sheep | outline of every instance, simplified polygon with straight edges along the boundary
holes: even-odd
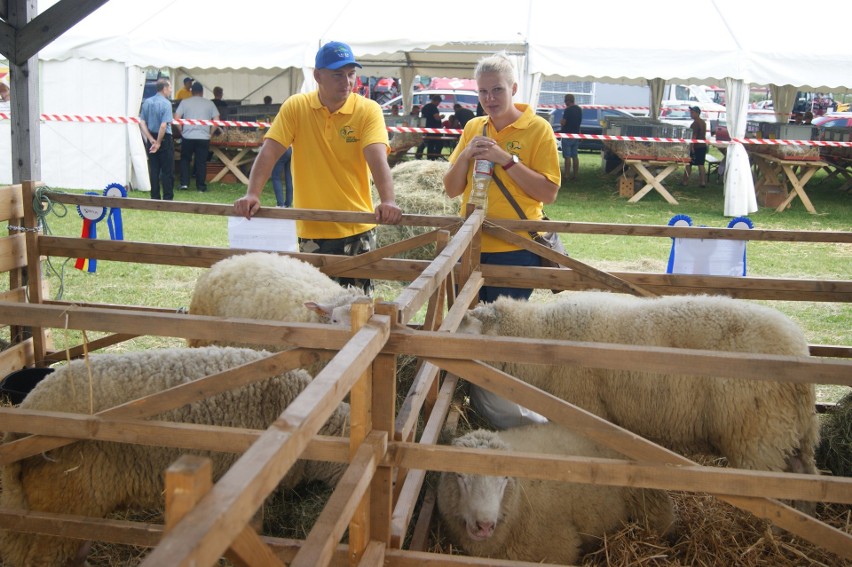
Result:
[[[189,310],[189,314],[313,323],[328,323],[348,326],[351,303],[358,299],[368,297],[359,289],[341,286],[314,266],[296,258],[273,253],[255,252],[230,257],[216,263],[199,277],[193,291]],[[188,346],[193,347],[225,343],[218,341],[207,341],[199,339],[189,339]],[[262,345],[269,350],[280,350],[282,345]],[[254,346],[228,342],[226,346]]]
[[[674,528],[674,514],[671,500],[665,491],[507,477],[499,477],[443,472],[440,478],[437,491],[438,510],[450,539],[472,555],[497,559],[565,564],[574,564],[580,555],[590,551],[604,534],[618,531],[625,522],[635,521],[664,536]],[[476,430],[454,440],[453,446],[503,451],[544,453],[602,458],[622,458],[616,453],[598,446],[553,423],[518,427],[499,432]]]
[[[2,467],[1,505],[6,508],[103,517],[120,507],[150,508],[163,507],[164,471],[183,453],[196,451],[105,442],[79,442]],[[205,347],[196,349],[178,348],[90,356],[89,360],[95,412],[260,359],[270,354],[264,351],[223,347]],[[159,420],[255,429],[266,429],[312,380],[306,371],[298,369],[198,401],[154,417]],[[59,368],[39,383],[19,406],[25,409],[89,413],[89,373],[86,361],[76,361]],[[34,567],[62,565],[74,556],[80,542],[72,539],[2,531],[0,535],[0,557],[9,565]],[[345,464],[299,460],[280,483],[283,490],[302,482],[315,480],[334,485],[345,468]],[[349,405],[342,402],[319,433],[337,436],[348,435]],[[237,459],[239,455],[201,452],[212,459],[214,479],[222,475]],[[7,441],[17,438],[15,434],[6,434]]]
[[[817,474],[814,456],[819,434],[814,385],[740,379],[686,376],[568,366],[501,363],[497,367],[522,380],[638,434],[676,450],[713,453],[725,457],[731,466],[739,468]],[[601,292],[562,293],[551,303],[533,303],[502,298],[468,311],[458,330],[465,333],[727,351],[807,356],[810,350],[799,326],[774,309],[724,297],[680,296],[644,298]]]

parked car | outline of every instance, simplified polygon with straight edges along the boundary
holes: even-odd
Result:
[[[692,124],[693,120],[689,109],[689,105],[664,105],[661,106],[659,117],[660,122],[681,126],[688,127]]]
[[[442,116],[442,119],[446,119],[455,112],[453,107],[457,103],[468,109],[475,111],[478,103],[478,95],[477,91],[458,89],[425,89],[413,93],[413,104],[422,107],[430,102],[430,97],[435,94],[442,95],[442,101],[439,105],[439,110]],[[391,108],[394,104],[399,105],[401,110],[403,107],[402,96],[399,95],[381,104],[384,114],[390,114]]]
[[[618,109],[582,107],[583,114],[580,131],[581,134],[596,135],[602,135],[607,117],[623,117],[634,120],[639,121],[637,117],[627,112]],[[536,113],[547,120],[557,133],[561,128],[560,122],[564,111],[564,108],[539,108]],[[579,139],[579,149],[597,152],[604,148],[601,140]]]
[[[852,127],[852,112],[848,112],[844,113],[836,113],[828,114],[814,118],[811,125],[818,126],[822,129],[829,127],[837,127],[841,128],[846,127]]]

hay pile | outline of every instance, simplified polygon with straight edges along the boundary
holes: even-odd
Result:
[[[817,465],[820,470],[829,471],[835,476],[841,476],[852,477],[852,391],[843,397],[830,412],[823,416],[820,434],[820,443],[816,453]]]
[[[414,160],[401,163],[391,169],[394,186],[396,202],[405,214],[450,216],[459,215],[460,199],[448,199],[443,188],[443,176],[449,168],[449,162],[438,160]],[[377,232],[378,243],[380,247],[421,234],[430,230],[428,227],[379,225]],[[431,245],[410,250],[398,255],[399,258],[430,260],[434,258],[435,246]],[[374,189],[374,201],[378,203],[378,196]]]

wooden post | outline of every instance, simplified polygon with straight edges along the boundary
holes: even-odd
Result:
[[[172,530],[212,487],[212,465],[209,458],[193,455],[183,455],[167,469],[165,479],[166,494],[165,527],[166,533]],[[266,544],[262,542],[256,532],[247,525],[226,553],[226,557],[236,565],[248,567],[257,566],[284,567],[284,565]]]
[[[350,393],[350,462],[367,435],[372,429],[372,369],[368,369],[360,377]],[[352,517],[349,529],[349,555],[350,565],[357,566],[363,554],[370,539],[370,491],[368,490]],[[354,333],[366,324],[373,313],[373,304],[362,300],[352,304],[351,311],[351,326]]]
[[[33,208],[33,204],[38,184],[32,181],[25,181],[23,185],[23,207],[26,247],[27,265],[25,274],[29,302],[41,304],[43,300],[42,291],[42,276],[38,240],[39,236],[36,230],[39,225],[37,217]],[[43,328],[34,326],[31,330],[33,340],[34,360],[37,365],[43,363],[46,355],[46,341]]]
[[[377,357],[374,366],[373,379],[374,383],[372,405],[373,426],[375,430],[386,431],[388,439],[393,439],[396,416],[396,377],[397,371],[396,356],[382,354]],[[379,466],[374,476],[370,490],[370,520],[371,542],[382,542],[385,546],[390,544],[394,486],[394,466]],[[392,303],[376,303],[376,312],[389,317],[393,323],[399,320],[398,307]]]

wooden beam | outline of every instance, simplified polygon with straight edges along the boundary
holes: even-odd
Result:
[[[125,419],[6,407],[0,409],[0,423],[4,431],[59,437],[69,440],[82,440],[105,441],[171,448],[229,453],[243,453],[261,436],[262,430],[200,424],[167,422],[138,419]],[[304,451],[304,459],[344,463],[349,461],[348,440],[344,438],[316,435]]]
[[[345,533],[347,524],[357,511],[370,486],[371,480],[387,448],[387,436],[385,432],[374,431],[367,436],[356,452],[349,466],[316,521],[301,550],[290,563],[290,567],[317,567],[329,565],[335,547]],[[351,530],[350,532],[349,555],[350,565],[357,565],[364,551],[353,548]]]
[[[193,401],[261,380],[284,371],[303,366],[299,351],[286,351],[273,354],[266,358],[236,367],[232,369],[196,380],[99,412],[97,416],[128,418],[133,417],[138,418],[147,417],[177,408]],[[6,464],[56,448],[70,444],[74,441],[55,437],[30,436],[0,445],[0,464]]]
[[[211,459],[194,455],[183,455],[165,471],[165,525],[167,534],[183,518],[212,487],[212,464]],[[226,554],[231,561],[241,567],[260,565],[272,567],[284,567],[284,565],[260,539],[255,531],[249,526],[245,526]]]
[[[598,269],[570,257],[558,253],[544,246],[505,229],[486,225],[482,229],[487,233],[511,244],[519,246],[579,273],[584,276],[602,284],[611,290],[643,297],[654,297],[656,294],[640,286]]]
[[[389,336],[390,322],[387,317],[374,315],[368,324],[361,328],[297,398],[297,402],[286,409],[279,418],[225,474],[208,494],[160,544],[146,559],[142,566],[178,565],[183,566],[212,564],[236,536],[240,526],[245,525],[304,450],[309,441],[319,430],[382,348]]]
[[[800,383],[833,384],[852,386],[852,361],[827,359],[804,356],[791,356],[756,353],[729,352],[634,345],[501,337],[454,334],[450,337],[444,332],[417,331],[408,333],[394,333],[389,339],[386,352],[403,353],[426,358],[445,358],[459,361],[473,359],[505,362],[541,364],[543,360],[550,364],[633,371],[640,367],[644,372],[653,372],[699,376],[734,378]]]
[[[36,15],[31,21],[18,30],[14,56],[9,58],[17,64],[21,64],[34,56],[42,49],[91,13],[109,0],[61,0],[40,14]]]

